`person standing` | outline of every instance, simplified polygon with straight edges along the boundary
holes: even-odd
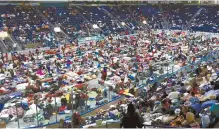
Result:
[[[143,123],[139,115],[138,113],[137,115],[135,108],[133,104],[129,104],[128,106],[127,113],[122,119],[122,123],[121,123],[120,127],[127,128],[138,128],[136,127],[141,128],[143,127]]]
[[[46,68],[49,74],[51,73],[51,68],[50,67],[51,63],[49,61],[46,65]]]
[[[102,72],[102,76],[101,77],[102,81],[105,81],[107,76],[107,69],[108,68],[104,67]]]
[[[16,51],[17,49],[17,43],[14,43],[13,46],[13,50]]]

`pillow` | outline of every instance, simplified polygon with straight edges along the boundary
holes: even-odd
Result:
[[[95,74],[91,76],[92,79],[96,79],[97,77]]]
[[[178,97],[180,93],[177,91],[173,91],[175,92],[170,92],[168,96],[168,98],[173,99],[178,99]]]
[[[165,115],[163,118],[162,122],[165,123],[169,123],[175,118],[177,117],[173,116]]]
[[[205,95],[200,97],[199,100],[203,102],[204,101],[208,100],[212,100],[216,99],[216,95],[212,94],[210,95]]]
[[[93,79],[88,75],[85,75],[84,78],[88,80],[89,80]]]
[[[189,91],[193,88],[191,86],[187,86],[186,89],[188,91]]]

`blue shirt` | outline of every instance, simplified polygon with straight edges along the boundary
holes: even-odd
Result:
[[[199,99],[196,97],[191,97],[189,101],[193,104],[198,103],[199,103]]]

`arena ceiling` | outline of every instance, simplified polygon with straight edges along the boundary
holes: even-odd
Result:
[[[31,2],[54,2],[52,1],[56,2],[58,1],[61,2],[65,2],[80,1],[88,1],[92,2],[103,1],[103,2],[110,1],[151,1],[149,2],[154,1],[158,1],[156,0],[0,0],[0,1],[5,2],[11,1],[18,2],[23,2],[21,1],[26,2],[24,1]],[[203,2],[201,1],[206,2],[212,2],[219,1],[219,0],[158,0],[161,1],[165,1],[169,2],[167,1],[171,2],[176,1],[176,2],[183,1],[199,1]]]
[[[93,3],[98,2],[98,3],[101,2],[114,2],[112,1],[119,2],[123,2],[121,3],[130,2],[135,2],[142,3],[140,2],[156,3],[160,2],[163,3],[183,3],[187,2],[185,3],[198,4],[219,4],[219,0],[0,0],[1,3],[18,2],[41,2],[39,3],[46,2],[95,2]]]

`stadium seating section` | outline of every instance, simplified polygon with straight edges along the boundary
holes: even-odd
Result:
[[[165,22],[169,24],[169,29],[175,29],[180,30],[189,26],[190,31],[219,32],[219,18],[215,18],[219,16],[219,7],[214,5],[199,5],[201,6],[193,5],[171,4],[165,4],[163,5],[132,5],[110,6],[83,6],[61,7],[25,7],[8,5],[6,6],[1,6],[0,11],[1,16],[0,19],[0,29],[9,32],[17,41],[17,42],[25,44],[30,43],[37,43],[41,42],[43,43],[55,41],[55,37],[50,25],[51,24],[54,26],[60,26],[63,31],[71,38],[101,34],[107,35],[111,33],[118,33],[122,34],[127,33],[131,33],[132,31],[144,29],[145,25],[143,23],[144,19],[150,28],[155,29],[165,29]],[[93,28],[93,24],[97,24],[100,28],[97,30]],[[196,17],[193,17],[200,9],[202,9]],[[37,10],[41,12],[43,16],[38,13]],[[124,21],[125,25],[120,24]],[[47,22],[50,21],[51,23]]]

